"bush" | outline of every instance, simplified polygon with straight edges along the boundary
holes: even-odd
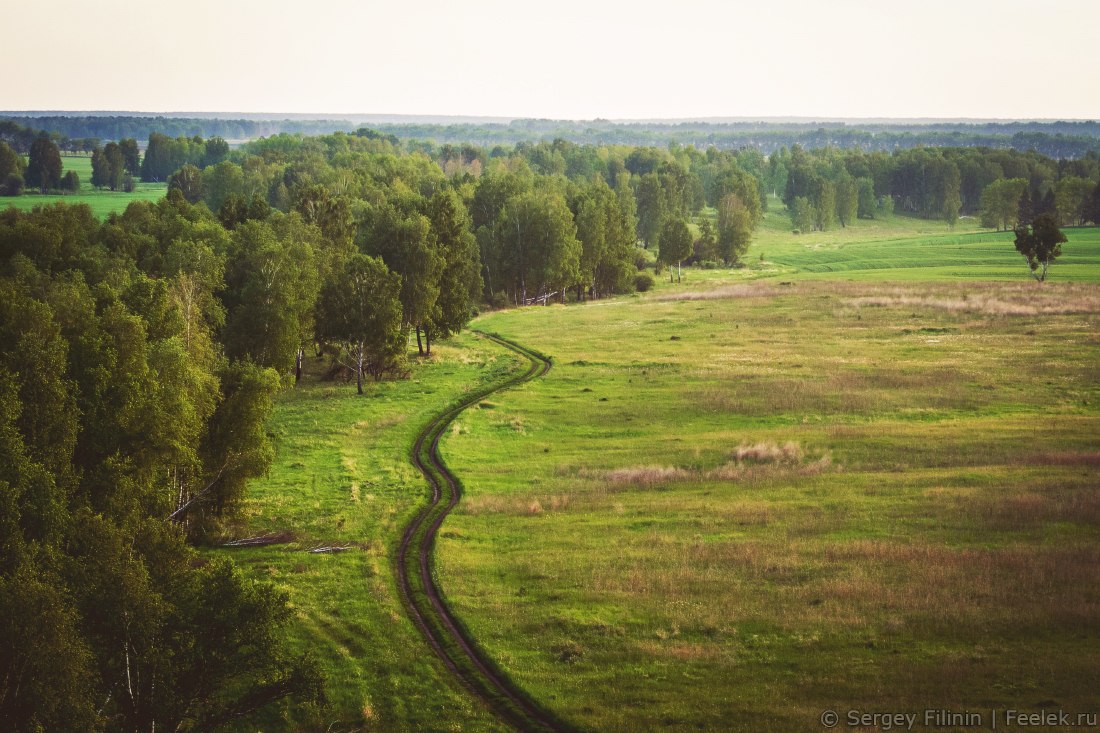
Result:
[[[639,292],[645,292],[651,289],[655,282],[654,277],[646,272],[640,272],[636,274],[634,281],[635,289]]]
[[[8,175],[0,186],[0,195],[7,196],[19,196],[23,194],[25,184],[22,176],[13,173]]]
[[[62,178],[60,184],[60,189],[69,192],[77,192],[80,188],[80,182],[78,174],[74,171],[68,171]]]
[[[129,193],[133,192],[136,187],[136,183],[134,178],[131,174],[127,174],[123,177],[121,187],[124,192]]]
[[[653,264],[655,258],[651,256],[647,249],[636,248],[634,256],[634,263],[637,270],[645,270]]]
[[[712,260],[700,260],[696,265],[702,269],[709,270],[718,269],[722,267],[722,263]]]
[[[495,309],[502,309],[508,307],[509,303],[509,300],[506,294],[502,292],[498,292],[493,294],[489,302],[490,306]]]

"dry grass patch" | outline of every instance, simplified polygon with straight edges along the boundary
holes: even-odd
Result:
[[[512,516],[536,516],[546,511],[553,512],[567,511],[573,502],[572,495],[563,493],[536,497],[526,496],[504,496],[492,494],[468,496],[464,496],[459,506],[459,511],[468,515],[498,514]]]
[[[693,291],[674,293],[664,293],[652,299],[658,301],[695,301],[745,298],[770,298],[782,294],[780,290],[768,284],[738,284],[715,288],[711,290],[701,291]]]
[[[1087,314],[1100,312],[1100,291],[1093,285],[1065,284],[1037,286],[1033,284],[969,283],[964,286],[936,288],[934,293],[929,293],[926,286],[920,292],[906,288],[895,288],[849,299],[848,304],[857,307],[924,307],[956,313],[976,313],[998,316],[1022,316]]]

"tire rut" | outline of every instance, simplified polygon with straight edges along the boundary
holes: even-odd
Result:
[[[526,371],[468,395],[432,419],[417,435],[410,458],[429,482],[432,491],[430,503],[411,520],[403,533],[397,556],[397,576],[400,593],[411,618],[449,672],[502,719],[521,731],[571,731],[575,729],[540,706],[499,668],[478,645],[470,632],[450,609],[433,577],[433,550],[439,527],[461,498],[461,484],[440,457],[438,447],[444,431],[463,410],[488,396],[542,376],[549,371],[552,362],[546,357],[500,336],[475,330],[474,332],[528,359],[530,364]]]

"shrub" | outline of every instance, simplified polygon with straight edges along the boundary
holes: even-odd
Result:
[[[73,192],[79,191],[80,187],[79,175],[74,171],[68,171],[62,178],[60,184],[60,189],[64,191]]]
[[[13,173],[8,175],[0,186],[0,195],[7,196],[19,196],[23,194],[25,182],[22,176]]]
[[[640,272],[636,274],[634,281],[635,289],[639,292],[645,292],[651,289],[655,282],[654,277],[647,272]]]
[[[124,192],[129,193],[133,192],[136,187],[136,183],[134,178],[131,174],[127,174],[123,177],[121,187]]]

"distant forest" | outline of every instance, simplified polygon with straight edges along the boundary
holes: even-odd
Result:
[[[371,128],[400,139],[413,139],[444,143],[468,143],[488,147],[564,140],[577,144],[646,146],[691,145],[702,150],[712,146],[724,151],[751,147],[766,155],[796,144],[808,149],[831,147],[877,153],[920,147],[980,147],[1038,152],[1054,158],[1081,158],[1090,151],[1100,151],[1100,121],[1061,122],[819,122],[675,121],[614,122],[605,120],[577,121],[522,119],[505,122],[475,122],[455,117],[455,124],[445,124],[432,117],[430,122],[409,121],[380,123],[371,121]],[[131,138],[146,142],[153,132],[173,137],[220,137],[230,140],[250,140],[282,133],[313,135],[354,131],[364,118],[316,120],[298,119],[231,119],[154,116],[84,115],[21,116],[0,114],[0,137],[14,148],[28,147],[34,135],[26,136],[25,147],[15,137],[18,129],[48,132],[64,150],[90,150],[101,141]]]

